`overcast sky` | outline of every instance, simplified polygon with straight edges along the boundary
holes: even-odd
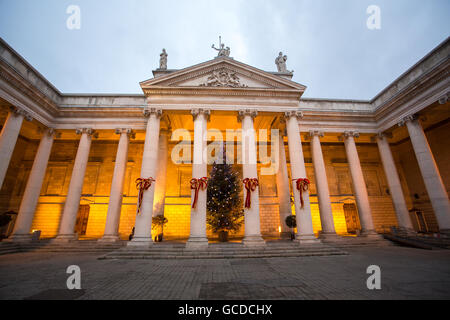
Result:
[[[303,97],[357,99],[370,99],[450,35],[450,0],[291,0],[203,0],[142,1],[106,0],[65,1],[59,0],[0,0],[0,36],[63,93],[142,93],[138,83],[153,76],[151,71],[159,66],[159,55],[163,47],[168,51],[168,69],[183,68],[212,59],[217,53],[210,46],[217,43],[220,34],[224,43],[231,48],[231,55],[234,59],[267,71],[276,71],[274,60],[280,50],[288,56],[287,68],[294,71],[294,80],[308,87]],[[368,5],[377,5],[381,11],[381,30],[370,30],[365,23],[370,16],[366,12]],[[69,5],[78,5],[81,11],[80,29],[69,30],[65,24],[70,15],[65,12]]]

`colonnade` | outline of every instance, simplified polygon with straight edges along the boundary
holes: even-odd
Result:
[[[145,108],[144,115],[147,119],[143,157],[140,177],[150,183],[142,193],[139,211],[136,216],[134,237],[128,244],[134,246],[152,244],[151,229],[153,215],[164,213],[165,173],[167,166],[167,132],[160,132],[160,120],[163,110],[156,108]],[[277,176],[277,183],[280,205],[280,221],[283,226],[285,217],[291,214],[289,183],[292,184],[297,225],[296,240],[301,243],[314,243],[319,241],[313,231],[308,183],[303,155],[299,121],[303,115],[301,111],[284,112],[292,181],[288,180],[286,158],[283,139],[280,134],[280,164]],[[400,125],[406,124],[416,156],[441,232],[450,232],[450,204],[446,190],[424,132],[416,117],[410,116],[399,120]],[[43,133],[25,190],[12,236],[13,241],[30,240],[30,230],[56,132],[50,128]],[[92,139],[96,132],[91,128],[76,129],[81,138],[74,163],[73,171],[56,241],[68,241],[76,239],[74,230]],[[104,235],[99,241],[115,241],[119,239],[118,233],[124,181],[130,139],[135,135],[130,128],[117,128],[116,133],[120,136],[112,182]],[[358,132],[346,130],[342,136],[344,143],[363,235],[376,237],[368,195],[355,142]],[[325,134],[319,130],[309,131],[316,184],[323,238],[336,237],[327,178],[320,139]],[[380,133],[376,138],[400,229],[413,230],[397,171],[386,136]],[[257,115],[257,110],[241,110],[238,115],[243,134],[243,178],[257,179],[256,143],[254,119]],[[12,108],[0,134],[0,185],[2,184],[19,134],[23,119],[30,116],[19,109]],[[206,133],[210,110],[195,108],[192,112],[194,124],[194,146],[192,178],[197,179],[207,176],[206,157],[202,156],[206,146]],[[202,248],[208,244],[206,233],[206,189],[198,192],[197,204],[191,211],[191,230],[187,246]],[[243,243],[248,246],[265,245],[260,230],[259,191],[257,186],[251,194],[251,206],[245,209],[245,235]],[[244,200],[248,191],[244,187]]]

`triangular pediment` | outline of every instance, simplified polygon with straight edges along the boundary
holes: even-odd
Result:
[[[307,87],[282,77],[253,67],[237,61],[231,58],[221,57],[194,66],[179,70],[144,81],[140,83],[142,89],[155,87],[202,88],[222,88],[247,89],[273,89],[296,90],[303,92]]]

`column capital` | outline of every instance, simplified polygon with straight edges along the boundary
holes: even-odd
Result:
[[[196,108],[191,110],[191,115],[193,116],[193,120],[195,121],[198,115],[203,114],[206,120],[209,121],[210,121],[210,116],[211,112],[210,109]]]
[[[394,135],[390,132],[379,132],[373,136],[371,136],[371,142],[376,142],[377,139],[379,139],[383,140],[385,138],[392,138],[393,136]]]
[[[444,104],[448,102],[449,101],[450,93],[450,92],[447,92],[447,93],[443,95],[443,96],[438,99],[439,104]]]
[[[316,136],[320,137],[324,137],[324,132],[319,130],[310,130],[309,132],[309,136],[311,137]]]
[[[418,118],[417,114],[412,114],[407,116],[406,116],[400,119],[398,123],[398,126],[403,126],[409,121],[414,121],[418,119]]]
[[[61,137],[61,133],[56,131],[56,129],[52,127],[44,127],[39,126],[37,129],[37,132],[40,133],[45,134],[49,136],[53,136],[53,134],[56,138],[60,138]]]
[[[80,135],[82,134],[86,134],[95,138],[99,137],[98,136],[98,132],[97,132],[92,128],[77,128],[76,130],[76,134]]]
[[[358,131],[344,131],[343,134],[338,137],[339,142],[340,141],[343,141],[350,137],[357,138],[358,138],[360,134],[359,133]]]
[[[244,117],[247,116],[251,116],[253,120],[258,114],[258,112],[257,110],[249,109],[238,110],[238,122],[241,122]]]
[[[30,113],[29,113],[21,108],[13,106],[11,106],[10,109],[11,113],[13,113],[15,115],[21,115],[28,121],[32,121],[33,119]]]
[[[158,118],[160,118],[162,115],[162,109],[160,108],[149,107],[145,107],[143,110],[143,113],[144,117],[149,117],[153,114]]]
[[[288,111],[284,112],[284,118],[287,119],[291,118],[292,117],[296,117],[298,119],[302,119],[304,116],[303,112],[299,110],[290,110],[292,111]]]
[[[115,134],[123,134],[121,133],[127,134],[130,138],[134,139],[135,137],[135,132],[130,128],[116,128],[115,130]]]

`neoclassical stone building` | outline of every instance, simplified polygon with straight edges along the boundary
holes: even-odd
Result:
[[[210,167],[201,152],[215,141],[214,134],[206,136],[206,131],[222,135],[228,144],[237,150],[233,158],[243,178],[258,178],[259,185],[251,194],[251,208],[245,208],[245,225],[235,236],[242,237],[245,244],[263,244],[263,238],[277,238],[289,231],[284,221],[286,216],[296,214],[299,243],[356,234],[372,237],[392,226],[423,232],[450,232],[450,205],[447,191],[450,185],[449,63],[450,39],[445,41],[402,75],[370,101],[301,98],[307,87],[295,82],[279,56],[277,72],[267,72],[228,57],[230,48],[224,49],[212,60],[179,70],[166,69],[168,55],[161,54],[161,68],[153,71],[153,78],[140,82],[144,94],[126,95],[64,94],[60,92],[6,43],[0,39],[0,123],[2,127],[0,139],[0,213],[7,212],[14,218],[1,232],[14,241],[29,240],[32,230],[41,230],[41,238],[55,238],[60,241],[97,238],[107,242],[127,238],[135,226],[133,245],[150,243],[152,216],[162,214],[169,219],[164,231],[165,239],[185,239],[190,246],[203,246],[214,236],[206,227],[206,191],[199,190],[196,206],[192,208],[191,178],[207,177]],[[260,160],[262,145],[269,146],[269,152],[279,149],[276,174],[260,174],[268,165]],[[135,181],[139,178],[153,178],[151,186],[143,192],[140,209],[137,215],[138,191]],[[193,155],[175,162],[172,155],[179,154],[180,128],[185,132],[184,152]],[[246,132],[245,140],[227,136],[227,131]],[[296,187],[309,178],[309,188],[301,193]],[[281,135],[264,135],[262,129],[278,129]],[[241,155],[249,161],[238,161]]]

